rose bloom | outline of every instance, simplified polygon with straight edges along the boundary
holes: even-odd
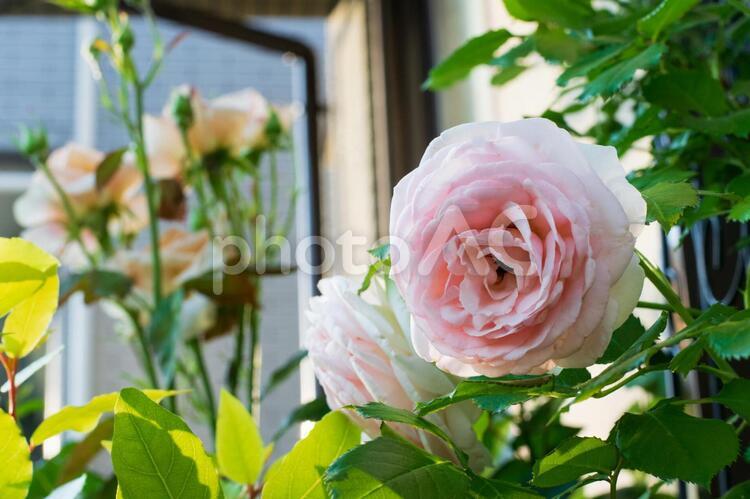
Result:
[[[343,277],[335,277],[322,280],[318,286],[323,295],[311,299],[308,315],[310,325],[304,334],[303,339],[317,378],[324,389],[329,406],[335,410],[348,405],[362,405],[369,402],[378,401],[400,408],[412,410],[416,402],[430,400],[450,392],[455,388],[455,379],[417,356],[412,349],[408,339],[409,315],[392,283],[386,290],[381,280],[374,280],[366,298],[359,296],[355,284]],[[488,461],[488,453],[477,439],[472,427],[481,412],[469,402],[464,402],[427,417],[447,431],[457,445],[468,453],[472,467],[478,470]],[[394,429],[411,441],[429,451],[453,459],[453,454],[442,441],[430,434],[407,425],[393,424]],[[348,410],[349,415],[372,437],[379,435],[379,422],[372,419],[364,419]]]
[[[638,191],[627,182],[614,148],[574,142],[567,132],[545,119],[528,119],[505,124],[492,122],[460,125],[445,132],[428,146],[419,166],[395,186],[390,225],[394,251],[394,279],[413,315],[412,341],[418,354],[446,371],[462,376],[481,374],[491,376],[540,372],[556,366],[581,367],[593,364],[605,350],[613,332],[635,307],[642,288],[643,274],[634,255],[635,238],[645,218],[646,206]]]
[[[147,223],[147,207],[145,198],[141,191],[142,176],[135,166],[125,161],[102,189],[96,188],[96,173],[98,165],[105,157],[104,153],[73,143],[51,152],[47,162],[50,172],[66,194],[76,215],[80,219],[102,210],[114,207],[115,216],[109,219],[108,229],[112,234],[132,235],[141,230]],[[32,176],[30,187],[14,204],[14,215],[18,223],[26,229],[21,236],[58,256],[67,264],[78,264],[82,258],[82,254],[76,243],[69,239],[69,219],[61,199],[43,171],[36,171]],[[97,249],[96,236],[88,229],[84,229],[81,235],[85,245],[93,252]]]
[[[210,270],[209,239],[208,234],[204,232],[189,232],[178,225],[164,227],[159,240],[159,248],[161,256],[162,292],[166,295],[174,291],[183,283],[192,277],[196,277]],[[115,267],[132,279],[135,288],[146,295],[152,294],[153,278],[153,269],[150,244],[140,248],[121,252],[115,259]]]
[[[204,232],[188,232],[179,224],[169,224],[162,221],[163,228],[159,242],[162,270],[162,294],[170,295],[189,279],[202,275],[211,269],[209,236]],[[143,245],[138,248],[119,252],[108,264],[111,269],[124,274],[132,279],[134,291],[149,303],[152,299],[153,287],[153,268],[151,256],[150,245]],[[204,333],[216,322],[216,307],[210,299],[196,292],[192,292],[185,296],[180,307],[180,319],[181,337],[191,339]],[[125,336],[132,336],[134,332],[129,319],[119,307],[105,303],[104,309],[118,324],[118,331]],[[147,324],[149,316],[146,310],[140,310],[141,319]]]
[[[175,92],[189,94],[193,116],[193,123],[187,134],[188,143],[195,154],[205,155],[220,149],[225,149],[235,154],[245,149],[255,149],[269,146],[266,128],[272,111],[276,112],[283,132],[288,134],[295,116],[292,107],[274,107],[258,92],[252,89],[245,89],[207,101],[194,89],[187,86],[181,86]],[[186,159],[184,144],[178,127],[172,118],[169,105],[163,111],[161,116],[144,116],[144,133],[153,175],[158,178],[172,178],[180,176]]]

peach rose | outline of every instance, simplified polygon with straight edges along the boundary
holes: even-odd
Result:
[[[322,296],[312,298],[308,315],[310,326],[302,336],[317,377],[325,392],[329,406],[334,410],[349,405],[361,405],[374,401],[380,401],[399,408],[412,410],[416,402],[430,400],[450,392],[455,388],[455,379],[415,355],[408,339],[409,316],[395,288],[386,289],[380,281],[374,281],[367,300],[357,295],[357,286],[342,276],[322,280],[319,285]],[[479,415],[479,410],[470,403],[462,403],[427,417],[448,432],[455,442],[469,454],[470,462],[475,469],[481,469],[489,455],[477,438],[471,426]],[[393,425],[396,430],[411,441],[434,453],[449,457],[453,455],[443,442],[428,434],[406,425]],[[379,422],[369,419],[365,420],[349,411],[348,413],[372,438],[379,434]]]
[[[223,148],[235,153],[247,148],[259,148],[268,146],[266,129],[272,110],[276,112],[283,131],[288,133],[295,116],[293,108],[274,107],[258,92],[252,89],[245,89],[207,101],[195,90],[185,85],[178,88],[175,92],[189,95],[193,114],[193,123],[187,134],[188,144],[197,155],[204,155]],[[144,130],[147,152],[150,158],[153,175],[158,178],[172,178],[180,175],[186,158],[185,148],[177,125],[172,118],[170,108],[166,107],[160,117],[147,115],[144,119]]]
[[[162,230],[159,242],[162,270],[162,290],[164,294],[169,294],[176,290],[185,281],[210,269],[209,238],[205,232],[189,232],[178,226],[168,226]],[[150,246],[123,252],[115,258],[115,267],[132,279],[136,289],[147,295],[152,292],[153,280],[152,264]]]
[[[282,133],[289,133],[297,114],[294,106],[278,107],[270,104],[260,93],[253,89],[245,89],[222,96],[211,101],[211,106],[215,113],[232,117],[239,113],[242,118],[239,127],[225,127],[224,137],[229,149],[238,150],[245,148],[263,148],[269,145],[266,130],[272,112],[276,114]],[[219,123],[233,123],[232,119],[219,120]]]
[[[79,221],[98,211],[114,207],[115,216],[110,218],[108,229],[111,233],[134,234],[141,230],[147,223],[146,199],[141,192],[142,177],[134,166],[125,161],[102,189],[96,188],[96,169],[105,156],[102,152],[79,145],[71,143],[52,152],[48,159],[49,170],[66,194]],[[25,228],[22,237],[61,257],[68,264],[80,258],[79,249],[69,241],[69,219],[61,199],[43,171],[38,171],[33,174],[29,188],[14,204],[14,214],[18,223]],[[81,235],[89,250],[97,250],[96,236],[89,229],[85,229]]]
[[[418,355],[459,376],[520,374],[545,370],[555,366],[580,367],[591,365],[606,349],[614,329],[620,325],[636,305],[644,279],[634,254],[635,238],[646,216],[644,199],[627,181],[614,148],[573,142],[568,133],[545,119],[528,119],[505,124],[492,122],[460,125],[445,132],[430,144],[418,167],[396,185],[392,205],[390,228],[395,247],[393,276],[413,317],[412,340]]]

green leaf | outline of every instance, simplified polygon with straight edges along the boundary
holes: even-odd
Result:
[[[224,496],[225,499],[247,499],[248,493],[247,486],[242,484],[235,483],[228,480],[222,480],[221,484]]]
[[[607,364],[615,361],[627,351],[646,331],[639,319],[631,314],[623,324],[613,332],[612,338],[602,357],[596,361],[600,364]]]
[[[471,497],[486,499],[540,499],[545,497],[532,490],[514,483],[506,482],[494,479],[490,479],[479,476],[473,476],[471,480]]]
[[[421,402],[416,405],[417,413],[423,416],[460,402],[472,399],[483,409],[493,411],[499,411],[511,405],[529,400],[536,395],[546,394],[551,386],[551,376],[546,376],[529,378],[528,383],[536,383],[536,386],[527,384],[517,384],[513,381],[508,381],[488,379],[470,379],[461,381],[450,394],[425,402]]]
[[[508,50],[503,54],[492,59],[488,64],[502,68],[508,68],[512,66],[516,66],[518,60],[529,55],[535,48],[535,40],[533,36],[534,35],[525,37],[522,42]]]
[[[536,51],[547,61],[554,64],[575,62],[579,58],[579,54],[586,50],[585,42],[568,34],[565,30],[557,28],[553,29],[547,29],[539,28],[534,35]]]
[[[62,447],[60,451],[55,456],[48,460],[40,460],[35,463],[34,468],[33,475],[29,489],[27,499],[46,499],[58,484],[61,483],[62,471],[76,444],[74,443],[68,443]]]
[[[594,14],[589,1],[573,0],[503,0],[509,14],[521,20],[556,24],[568,28],[584,28],[588,26]]]
[[[711,398],[727,407],[747,421],[750,421],[750,380],[737,378],[730,381],[724,385],[719,393]]]
[[[618,456],[617,450],[612,444],[593,437],[574,437],[565,441],[552,452],[535,463],[533,485],[545,488],[559,486],[575,480],[582,475],[595,472],[608,473],[617,466]]]
[[[661,44],[656,44],[650,46],[641,52],[624,60],[602,72],[585,86],[579,98],[581,100],[586,100],[599,95],[607,97],[618,91],[624,84],[631,80],[638,69],[647,69],[657,64],[666,50],[665,46]]]
[[[36,429],[31,437],[30,444],[35,447],[39,445],[48,439],[65,431],[75,431],[83,433],[87,433],[95,428],[103,414],[113,411],[119,394],[114,392],[93,397],[87,404],[80,406],[69,406],[46,418]],[[163,390],[145,390],[144,393],[151,399],[158,402],[167,397],[176,395],[182,392]]]
[[[698,196],[693,186],[684,181],[677,183],[663,183],[654,185],[640,192],[647,203],[647,222],[655,221],[659,222],[663,229],[667,231],[678,222],[684,211],[687,207],[696,206],[698,203]]]
[[[693,7],[698,3],[698,0],[663,0],[658,6],[638,21],[637,27],[640,32],[649,37],[656,38],[661,31],[681,18]]]
[[[59,279],[55,271],[47,276],[41,287],[28,298],[13,308],[6,318],[3,328],[3,344],[6,354],[15,358],[23,358],[34,350],[46,337],[47,330],[58,307],[59,289]]]
[[[449,461],[429,454],[389,431],[389,436],[383,436],[353,449],[345,454],[329,467],[325,475],[325,483],[333,498],[355,499],[369,497],[392,498],[417,498],[452,499],[466,496],[470,485],[469,477]]]
[[[591,373],[585,368],[564,368],[554,379],[554,387],[561,390],[570,389],[575,387],[591,379]]]
[[[600,68],[623,52],[629,45],[621,44],[612,44],[604,47],[581,57],[557,78],[557,84],[564,87],[571,79],[585,76],[594,71]]]
[[[366,291],[370,287],[375,276],[381,273],[387,274],[390,264],[390,260],[379,260],[369,266],[366,274],[359,289],[358,290],[358,294],[361,294]]]
[[[340,456],[360,442],[361,431],[348,417],[339,412],[332,412],[318,422],[308,436],[297,443],[294,447],[270,473],[264,486],[263,499],[293,499],[318,498],[323,499],[327,497],[323,484],[323,474],[326,468]]]
[[[378,260],[390,260],[390,244],[386,243],[376,247],[369,250],[368,251],[369,254]]]
[[[680,409],[667,403],[640,415],[627,413],[619,420],[614,429],[614,438],[610,437],[625,458],[626,465],[653,475],[664,480],[677,479],[707,485],[715,474],[735,460],[739,451],[738,439],[733,428],[721,420],[696,418],[687,415]]]
[[[465,466],[468,464],[468,455],[458,447],[444,430],[438,426],[422,417],[415,414],[410,411],[389,406],[380,402],[372,402],[362,406],[356,406],[353,408],[361,417],[372,419],[376,419],[386,422],[395,422],[409,425],[429,432],[446,442],[452,449],[461,463]]]
[[[741,138],[746,138],[750,132],[750,109],[743,109],[718,117],[704,117],[684,116],[680,117],[680,122],[685,126],[700,132],[719,137],[727,135],[734,135]]]
[[[640,191],[646,190],[646,189],[662,183],[680,183],[689,180],[695,176],[695,172],[672,167],[654,167],[634,171],[629,177],[629,182]]]
[[[239,274],[229,274],[219,269],[214,269],[187,281],[183,285],[185,292],[194,291],[202,294],[217,303],[228,305],[242,305],[246,304],[257,305],[257,291],[254,286],[251,279],[252,275],[250,270]]]
[[[528,68],[525,66],[517,65],[513,65],[506,68],[502,68],[493,76],[491,80],[491,84],[497,86],[501,86],[511,81],[524,72]]]
[[[104,270],[91,270],[83,273],[74,273],[66,275],[61,282],[61,297],[60,301],[64,302],[68,299],[75,293],[80,291],[84,293],[84,297],[85,303],[90,304],[102,299],[113,298],[122,298],[126,296],[132,287],[132,279],[129,277],[119,272]]]
[[[683,376],[686,376],[693,370],[700,360],[704,352],[705,342],[703,338],[698,338],[689,345],[681,350],[669,363],[669,369]]]
[[[97,7],[93,6],[87,2],[83,0],[49,0],[54,4],[68,10],[72,10],[78,12],[82,14],[93,14],[97,12]]]
[[[750,174],[744,174],[733,177],[726,186],[726,192],[734,194],[741,197],[745,197],[750,196]]]
[[[0,238],[0,317],[5,315],[16,306],[36,292],[46,281],[49,276],[56,273],[59,263],[56,259],[33,244],[19,238]]]
[[[14,419],[4,412],[0,411],[0,446],[2,450],[0,454],[0,496],[4,499],[25,499],[32,479],[32,463],[30,458],[29,447]]]
[[[97,165],[95,177],[96,179],[96,188],[99,190],[103,189],[115,175],[119,169],[124,155],[127,151],[127,148],[121,148],[107,154],[101,162]]]
[[[723,499],[745,499],[750,496],[750,481],[745,481],[735,486],[726,493],[723,497]]]
[[[422,86],[425,89],[437,90],[445,88],[468,76],[472,69],[479,65],[488,63],[497,49],[512,36],[507,30],[501,29],[488,32],[469,40],[429,72],[429,76]]]
[[[90,462],[103,450],[102,442],[107,441],[111,441],[114,427],[114,419],[111,417],[107,417],[100,422],[85,438],[73,444],[70,451],[61,467],[59,472],[58,483],[64,483],[78,476],[82,473],[86,471]]]
[[[741,312],[732,316],[725,322],[711,326],[703,332],[708,341],[711,348],[715,351],[722,357],[728,359],[742,359],[750,357],[750,318],[745,313]]]
[[[292,356],[283,364],[271,374],[269,381],[262,391],[261,400],[263,399],[297,370],[300,364],[307,356],[307,350],[300,350]]]
[[[276,441],[295,424],[306,421],[318,421],[331,411],[324,396],[320,397],[297,407],[286,417],[272,437],[272,441]]]
[[[660,109],[653,107],[644,107],[636,113],[636,117],[632,125],[619,130],[611,135],[609,143],[616,148],[621,155],[628,151],[635,142],[644,137],[657,135],[665,130],[666,125],[660,117]],[[690,177],[693,173],[678,169],[689,176],[680,176],[676,181],[680,181]],[[634,180],[640,177],[632,176],[630,177]]]
[[[261,435],[253,417],[239,400],[225,390],[221,389],[216,436],[216,451],[219,470],[221,474],[238,483],[247,484],[253,484],[258,478],[266,458],[267,452],[264,447]]]
[[[92,473],[84,473],[74,479],[63,484],[51,491],[50,495],[45,499],[62,499],[99,497],[99,493],[105,484],[102,478]]]
[[[171,383],[176,369],[177,353],[181,338],[180,339],[181,328],[180,319],[184,293],[183,289],[179,289],[160,302],[151,319],[148,331],[148,336],[159,363],[160,371],[164,377],[167,385]]]
[[[720,116],[727,112],[728,107],[725,97],[725,92],[718,80],[714,79],[707,70],[685,70],[675,69],[650,79],[643,88],[645,98],[651,103],[669,110],[684,113],[696,112],[708,116]]]
[[[662,312],[657,320],[610,365],[595,378],[591,382],[586,385],[586,389],[576,397],[576,401],[581,401],[590,397],[604,387],[620,379],[625,372],[635,368],[644,361],[646,354],[642,351],[654,343],[665,329],[668,322],[668,313]]]
[[[115,422],[112,446],[112,462],[123,499],[138,499],[150,497],[187,497],[218,498],[223,497],[217,473],[211,458],[206,454],[201,442],[190,430],[183,420],[154,402],[142,392],[132,388],[127,388],[121,391],[115,407]]]
[[[728,216],[729,219],[734,221],[741,222],[747,222],[750,218],[750,197],[746,197],[733,205]]]

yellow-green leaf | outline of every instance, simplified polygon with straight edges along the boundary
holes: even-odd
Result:
[[[115,425],[112,446],[112,462],[123,499],[162,498],[195,498],[210,499],[223,497],[218,475],[211,458],[206,453],[201,442],[191,431],[182,419],[150,400],[144,393],[131,387],[121,391],[115,407]]]
[[[95,396],[86,404],[82,406],[69,406],[45,419],[37,428],[32,435],[30,442],[32,446],[38,446],[47,439],[66,431],[74,431],[85,433],[92,431],[98,424],[102,415],[114,411],[119,394],[116,392]],[[158,390],[145,390],[144,393],[153,401],[158,402],[167,397],[180,394],[180,391]]]
[[[59,264],[56,259],[31,243],[18,238],[0,238],[0,317],[4,316],[17,305],[28,298],[42,286],[48,276],[55,272]]]
[[[21,358],[32,352],[44,339],[58,305],[59,291],[59,279],[56,273],[48,276],[40,288],[33,294],[14,308],[7,317],[3,329],[3,342],[6,352],[10,357]]]
[[[317,424],[306,438],[296,444],[290,453],[286,455],[281,463],[273,467],[264,486],[263,499],[327,499],[322,479],[324,471],[333,461],[360,442],[361,432],[343,413],[333,412],[327,415]]]
[[[223,475],[238,483],[245,484],[255,483],[262,469],[266,456],[261,435],[254,419],[241,402],[227,391],[222,389],[220,400],[217,425],[216,449],[219,471]]]
[[[4,499],[23,499],[27,496],[32,476],[32,465],[28,445],[14,419],[0,410],[0,496]]]

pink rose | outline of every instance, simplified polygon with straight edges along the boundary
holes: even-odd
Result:
[[[592,364],[605,351],[613,332],[635,307],[642,288],[643,274],[634,255],[635,237],[645,218],[645,201],[627,181],[614,148],[573,142],[568,133],[545,119],[528,119],[505,124],[497,123],[464,124],[448,130],[430,144],[419,166],[395,186],[390,227],[394,243],[394,278],[413,317],[412,340],[418,353],[444,370],[462,376],[481,374],[491,376],[537,372],[554,366],[581,367]]]
[[[114,208],[115,215],[109,220],[108,230],[113,233],[135,234],[147,224],[145,198],[141,192],[142,176],[134,166],[125,161],[102,189],[96,188],[96,171],[99,164],[104,158],[104,153],[72,143],[52,152],[48,159],[49,170],[67,196],[79,221],[87,216],[100,210]],[[18,223],[26,229],[22,236],[61,258],[69,264],[80,259],[79,249],[69,241],[69,219],[61,199],[43,171],[38,171],[33,174],[29,188],[14,204],[14,214]],[[96,237],[87,229],[81,234],[85,244],[93,251],[97,248]]]
[[[380,280],[374,281],[366,300],[357,294],[357,286],[342,276],[322,280],[319,285],[322,295],[311,300],[308,316],[311,325],[302,336],[317,377],[325,392],[329,406],[334,410],[349,405],[361,405],[375,401],[380,401],[395,407],[412,410],[416,402],[430,400],[450,392],[455,388],[455,379],[418,357],[412,349],[408,339],[409,317],[397,292],[392,285],[384,287]],[[479,410],[470,403],[461,403],[429,416],[431,420],[446,430],[456,443],[468,453],[473,467],[480,470],[487,459],[488,453],[477,439],[472,427],[479,415]],[[452,453],[442,442],[431,435],[406,425],[393,425],[396,430],[411,441],[434,453],[452,458]],[[350,412],[350,416],[372,437],[379,435],[379,422],[369,419],[365,420]]]

